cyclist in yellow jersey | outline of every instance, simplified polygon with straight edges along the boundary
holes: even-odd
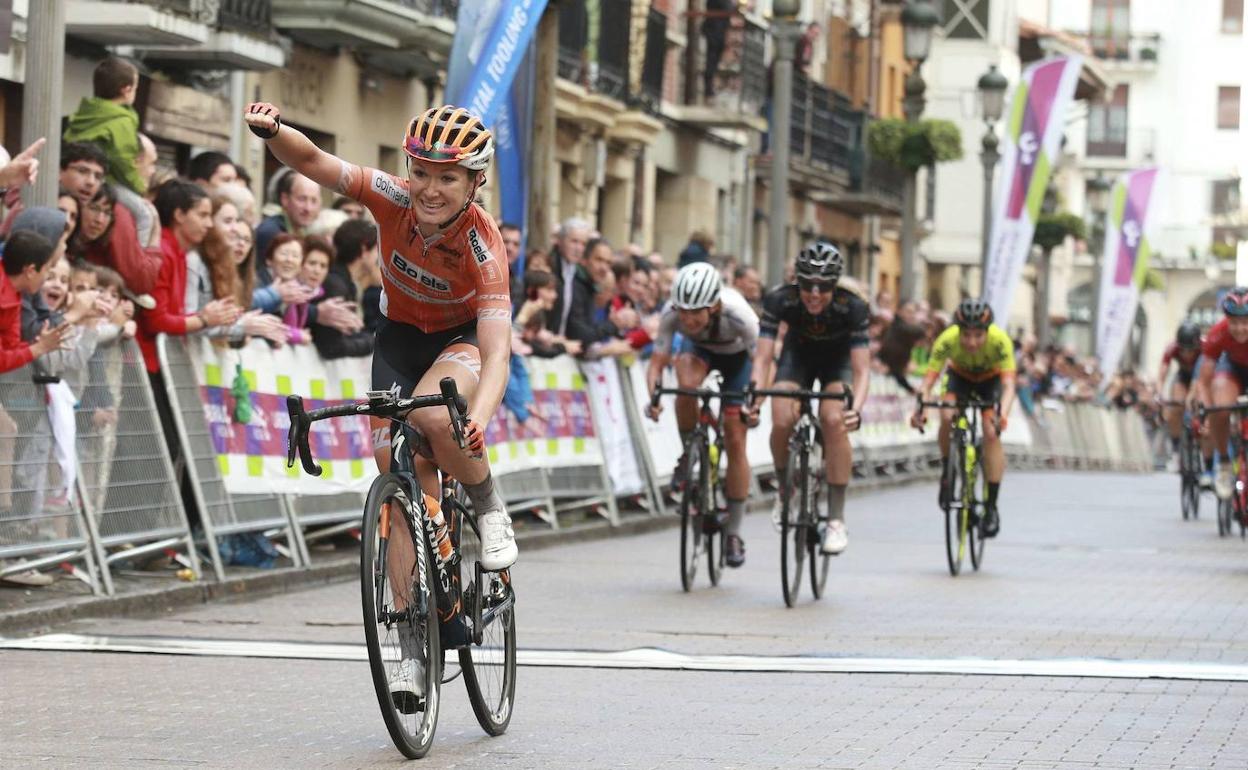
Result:
[[[947,364],[949,370],[943,400],[950,402],[972,396],[981,400],[998,404],[998,411],[985,410],[983,425],[984,435],[984,465],[988,488],[987,509],[983,523],[983,535],[994,538],[1000,529],[997,503],[999,488],[1005,469],[1005,456],[999,433],[1004,429],[1016,395],[1015,381],[1016,367],[1012,341],[1002,329],[994,324],[991,306],[977,297],[962,300],[954,315],[954,323],[934,341],[927,370],[920,388],[920,400],[929,400],[931,391]],[[950,433],[955,411],[946,409],[942,411],[938,439],[943,462],[948,463]],[[920,407],[911,418],[912,427],[921,428],[926,422],[926,413]],[[947,492],[942,486],[946,474],[942,473],[941,501],[943,505]]]

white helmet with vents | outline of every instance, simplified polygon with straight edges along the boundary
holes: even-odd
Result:
[[[722,279],[718,270],[712,265],[706,262],[696,262],[680,269],[671,290],[672,305],[679,309],[692,310],[713,307],[719,299],[722,283]]]

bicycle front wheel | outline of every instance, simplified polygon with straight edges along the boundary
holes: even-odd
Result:
[[[783,594],[786,606],[793,607],[797,600],[803,575],[803,564],[806,553],[808,488],[806,482],[808,475],[808,458],[804,445],[791,446],[784,488],[788,493],[782,502],[781,523],[781,561]]]
[[[958,443],[953,448],[946,472],[948,503],[945,508],[945,535],[947,562],[951,575],[958,576],[964,557],[964,539],[969,512],[966,503],[965,484],[966,486],[964,448]]]
[[[405,522],[414,505],[403,490],[404,486],[397,475],[388,473],[376,478],[366,498],[361,556],[361,590],[365,636],[374,687],[382,715],[395,746],[409,759],[425,757],[432,744],[439,714],[442,661],[436,607],[432,559],[422,529],[410,537]],[[421,699],[409,693],[392,695],[390,681],[400,679],[400,669],[414,664],[420,672],[415,685],[425,694]]]
[[[681,582],[683,590],[689,592],[692,588],[705,542],[702,524],[704,515],[709,515],[705,509],[705,488],[707,481],[706,446],[701,437],[695,434],[685,446],[685,484],[680,503],[681,527]]]
[[[463,590],[463,610],[471,618],[475,637],[479,639],[479,643],[460,648],[458,655],[471,705],[481,727],[488,735],[497,736],[506,732],[513,710],[516,676],[516,657],[515,600],[509,570],[482,573],[478,585],[477,570],[480,554],[479,538],[473,525],[464,519],[460,544],[460,571]]]

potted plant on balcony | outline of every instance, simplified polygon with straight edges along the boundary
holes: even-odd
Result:
[[[1141,61],[1148,62],[1157,62],[1158,54],[1156,49],[1150,46],[1146,46],[1140,49],[1139,56]]]
[[[885,160],[911,172],[936,163],[960,159],[963,155],[960,131],[955,123],[946,120],[929,119],[910,124],[902,119],[892,118],[873,121],[868,128],[868,145],[872,156]]]

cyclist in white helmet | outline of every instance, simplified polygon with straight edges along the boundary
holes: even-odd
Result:
[[[796,260],[796,283],[775,287],[764,298],[760,340],[754,362],[757,385],[762,389],[811,389],[817,379],[823,391],[842,392],[847,384],[852,385],[853,404],[824,399],[819,407],[824,447],[827,514],[829,521],[821,547],[822,553],[839,554],[849,545],[844,519],[844,504],[852,467],[852,451],[848,434],[860,427],[860,410],[868,394],[870,355],[868,345],[869,307],[863,298],[838,283],[845,266],[839,250],[829,242],[817,241],[802,249]],[[775,467],[781,486],[772,519],[779,526],[786,468],[790,434],[799,417],[799,403],[793,398],[772,399],[772,428],[770,443]],[[779,361],[774,360],[775,340],[782,324],[786,329]]]
[[[721,390],[740,393],[748,387],[751,375],[752,355],[759,333],[758,318],[743,296],[733,288],[723,287],[719,271],[709,263],[697,262],[681,268],[672,287],[670,306],[661,319],[647,376],[649,391],[654,392],[661,382],[662,374],[675,352],[675,371],[680,388],[698,389],[711,370],[718,370],[723,378]],[[725,526],[725,563],[732,568],[741,567],[745,558],[744,543],[739,533],[749,489],[750,471],[746,454],[746,426],[740,418],[743,398],[724,399],[725,447],[728,462],[725,488],[728,508],[728,520]],[[696,429],[698,403],[693,397],[677,396],[676,413],[682,448]],[[683,485],[683,454],[671,479],[675,492]],[[660,407],[647,409],[647,416],[657,421]],[[678,331],[681,340],[673,347],[673,339]]]

